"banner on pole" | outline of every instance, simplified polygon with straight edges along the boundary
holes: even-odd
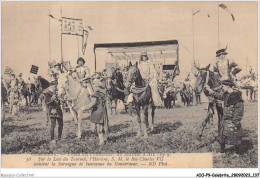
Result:
[[[64,17],[62,17],[62,34],[75,35],[83,36],[83,32],[84,26],[83,28],[83,23],[82,19],[76,19]]]
[[[38,68],[40,67],[33,65],[32,66],[30,72],[30,73],[37,74],[38,72]]]
[[[85,53],[85,52],[87,44],[88,34],[89,34],[87,30],[85,30],[83,31],[82,44],[82,50],[83,56]]]

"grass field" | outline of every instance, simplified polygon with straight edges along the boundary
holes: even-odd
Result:
[[[157,109],[155,116],[155,131],[146,139],[142,138],[138,139],[135,138],[137,126],[136,116],[133,117],[125,114],[120,114],[113,116],[109,116],[110,132],[108,136],[108,140],[106,144],[102,146],[98,146],[98,136],[90,131],[90,122],[84,119],[82,129],[83,130],[82,139],[77,139],[76,134],[77,128],[69,113],[64,113],[64,124],[62,140],[57,143],[56,147],[51,147],[49,143],[50,139],[49,126],[46,126],[46,118],[44,113],[39,106],[27,108],[23,108],[17,117],[11,118],[9,114],[6,114],[6,120],[4,124],[4,129],[5,133],[2,139],[2,154],[42,153],[145,153],[202,153],[213,152],[214,156],[214,167],[225,167],[223,168],[235,167],[256,168],[258,165],[258,121],[257,117],[258,115],[257,102],[245,102],[245,113],[242,122],[242,126],[247,132],[247,137],[243,138],[242,154],[235,154],[232,146],[227,147],[226,154],[218,154],[219,144],[214,140],[217,133],[217,117],[215,114],[213,122],[208,125],[205,130],[201,142],[196,139],[197,131],[206,115],[206,103],[198,106],[187,107],[183,107],[168,110],[166,109]],[[57,136],[57,124],[55,135]]]

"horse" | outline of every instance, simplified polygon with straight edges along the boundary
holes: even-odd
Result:
[[[31,98],[30,102],[30,106],[32,104],[38,104],[38,102],[39,96],[36,94],[38,89],[39,89],[39,83],[38,86],[36,84],[30,83],[32,84],[28,84],[29,86]]]
[[[184,83],[183,82],[183,86],[180,92],[181,97],[182,101],[184,103],[184,107],[186,103],[188,108],[190,105],[191,107],[191,103],[193,102],[193,90],[191,86]]]
[[[145,82],[142,77],[139,69],[138,68],[138,63],[134,64],[133,66],[130,62],[127,78],[125,84],[125,93],[126,95],[130,93],[131,91],[133,94],[133,103],[134,103],[137,114],[137,120],[139,124],[139,128],[137,134],[137,138],[141,136],[141,131],[145,132],[144,133],[144,137],[147,138],[148,136],[147,132],[149,124],[148,119],[148,109],[150,105],[151,107],[151,112],[152,120],[151,133],[154,129],[154,122],[155,108],[156,108],[153,103],[152,96],[151,88],[149,84]],[[142,106],[144,116],[143,119],[143,124],[141,122],[141,116],[140,112]],[[132,89],[130,89],[133,83],[135,83],[135,87],[132,87]],[[143,129],[142,130],[142,125],[143,125]]]
[[[206,96],[209,96],[207,92],[204,89],[205,85],[209,85],[210,88],[216,90],[221,86],[221,84],[220,77],[213,72],[209,70],[210,65],[209,65],[205,68],[201,68],[201,69],[197,67],[199,74],[197,77],[195,84],[195,91],[201,93],[203,90]],[[218,134],[220,138],[220,143],[222,148],[225,147],[225,142],[221,139],[222,137],[221,130],[223,127],[222,121],[223,115],[223,108],[221,104],[216,103],[216,107],[218,118]],[[213,105],[214,104],[209,102],[207,116],[203,122],[202,123],[200,131],[199,131],[197,139],[199,139],[200,140],[203,134],[204,129],[207,124],[210,120],[210,118],[213,118],[214,110]],[[216,102],[215,99],[214,102]]]
[[[85,87],[83,87],[79,81],[71,76],[69,72],[68,73],[64,73],[59,76],[57,89],[58,87],[58,97],[62,98],[62,96],[66,94],[70,99],[72,103],[72,105],[71,103],[72,109],[75,114],[77,121],[78,129],[77,136],[80,140],[81,136],[81,128],[83,116],[83,111],[88,110],[89,110],[93,107],[93,103],[95,103],[95,98],[91,99],[88,92]],[[107,134],[106,133],[107,121],[104,121],[102,124],[96,123],[99,139],[99,144],[102,145],[106,140],[105,134]],[[105,133],[104,132],[105,129]]]
[[[164,95],[164,101],[166,109],[169,109],[173,107],[174,105],[175,107],[175,103],[177,96],[176,96],[178,92],[179,91],[174,90],[176,89],[170,88],[172,89],[165,90]],[[173,100],[173,104],[172,102]]]
[[[31,95],[29,86],[27,84],[23,83],[22,84],[21,93],[24,98],[26,102],[26,106],[28,106],[31,99]]]
[[[255,81],[245,76],[246,77],[242,77],[238,82],[237,80],[237,85],[242,89],[246,90],[247,99],[247,101],[249,96],[250,98],[249,102],[250,101],[256,101],[256,93],[258,89],[257,81]]]
[[[4,133],[4,129],[5,113],[5,104],[8,100],[8,92],[4,85],[3,84],[2,82],[1,87],[1,136],[3,137]]]
[[[48,125],[50,118],[49,114],[48,113],[48,104],[46,104],[46,97],[47,97],[44,93],[43,95],[43,91],[49,87],[50,87],[50,82],[45,79],[39,76],[40,77],[37,77],[35,82],[35,86],[39,86],[38,90],[35,93],[32,99],[32,101],[35,101],[37,97],[37,100],[41,95],[42,103],[41,101],[43,111],[47,112],[46,113],[47,122],[46,125]]]
[[[111,116],[113,113],[113,109],[115,110],[115,114],[117,114],[117,101],[120,100],[124,103],[125,96],[124,93],[124,89],[125,87],[123,83],[123,76],[121,72],[118,72],[114,71],[112,75],[112,77],[107,77],[106,80],[107,98],[108,97],[110,107],[111,111]],[[113,105],[114,102],[114,107]],[[125,108],[126,110],[126,107]]]

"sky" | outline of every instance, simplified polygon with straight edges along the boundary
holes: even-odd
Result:
[[[74,67],[78,56],[82,56],[86,60],[86,64],[90,67],[91,72],[94,72],[94,56],[93,47],[95,43],[110,43],[171,40],[178,40],[180,46],[179,50],[180,70],[181,72],[179,78],[184,78],[191,69],[193,61],[193,36],[194,38],[194,59],[199,62],[201,68],[216,61],[216,51],[227,46],[228,58],[234,60],[244,68],[240,75],[245,74],[247,66],[251,65],[254,71],[258,72],[258,11],[257,2],[235,2],[227,1],[219,2],[225,4],[235,16],[234,23],[229,13],[218,7],[218,2],[205,2],[203,2],[2,2],[2,32],[1,36],[2,42],[2,59],[1,63],[2,75],[6,66],[12,67],[17,75],[22,72],[25,78],[28,78],[31,65],[39,66],[39,75],[47,77],[48,62],[50,59],[60,61],[61,57],[61,24],[58,20],[50,19],[50,34],[49,31],[49,11],[55,18],[60,19],[62,14],[63,17],[79,18],[83,19],[84,23],[94,28],[89,34],[88,43],[85,55],[82,54],[82,41],[81,37],[73,36],[69,35],[63,36],[62,45],[64,60],[70,60]],[[200,10],[200,12],[193,16],[194,29],[192,26],[192,11]],[[219,48],[218,45],[218,26],[219,28]],[[97,59],[100,61],[106,62],[105,59]]]

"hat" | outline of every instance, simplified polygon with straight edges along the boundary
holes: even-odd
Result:
[[[147,52],[142,52],[140,57],[140,61],[143,61],[143,58],[141,57],[147,57],[147,61],[148,59]]]
[[[22,76],[22,72],[21,74],[20,72],[19,77]]]
[[[85,64],[85,60],[81,57],[79,59],[78,57],[77,63],[78,65],[79,61],[80,61],[84,62],[82,63]]]
[[[218,57],[222,55],[227,55],[228,53],[227,54],[226,49],[221,49],[217,51],[216,52],[216,57]]]
[[[53,66],[56,67],[54,66],[59,66],[60,68],[61,64],[59,63],[57,63]]]
[[[147,51],[146,53],[145,51],[141,53],[141,56],[147,56]]]

